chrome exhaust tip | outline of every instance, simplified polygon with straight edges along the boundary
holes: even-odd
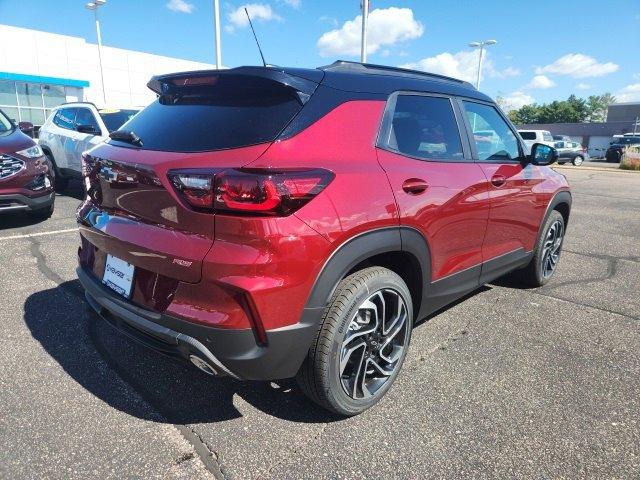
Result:
[[[211,365],[201,358],[193,354],[188,357],[192,364],[202,371],[210,375],[217,376],[218,373]]]

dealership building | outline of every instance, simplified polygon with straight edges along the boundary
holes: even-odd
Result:
[[[153,75],[181,71],[215,68],[215,65],[156,55],[102,45],[105,104],[103,93],[97,44],[87,42],[84,38],[56,34],[0,24],[0,45],[6,46],[0,50],[0,108],[16,121],[28,121],[41,126],[53,107],[66,102],[77,101],[90,101],[101,107],[121,108],[147,105],[156,97],[145,85]]]

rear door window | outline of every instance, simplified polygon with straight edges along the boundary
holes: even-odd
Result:
[[[62,108],[57,111],[53,119],[54,124],[61,128],[66,129],[73,130],[77,109],[75,108]]]
[[[293,89],[277,82],[264,78],[245,75],[221,75],[199,80],[199,84],[192,87],[180,87],[170,95],[163,95],[124,124],[120,129],[134,132],[141,139],[144,149],[165,151],[186,152],[212,151],[246,146],[273,141],[284,128],[302,108],[301,100]],[[126,143],[111,141],[119,145],[131,147]]]
[[[387,144],[391,149],[408,156],[428,160],[461,161],[464,157],[459,130],[452,104],[449,98],[404,94],[397,97]]]

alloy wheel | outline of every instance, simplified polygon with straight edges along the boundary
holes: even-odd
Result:
[[[561,220],[556,220],[550,227],[548,231],[543,245],[542,266],[542,274],[545,279],[550,277],[554,272],[559,260],[560,253],[564,232],[564,226]]]
[[[375,395],[385,383],[390,380],[400,363],[409,338],[407,325],[408,311],[405,301],[397,291],[390,289],[382,289],[369,296],[359,307],[350,323],[341,346],[339,370],[340,380],[345,393],[353,399],[364,399]]]

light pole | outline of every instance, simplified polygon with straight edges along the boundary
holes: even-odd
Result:
[[[367,28],[368,24],[369,4],[369,0],[361,0],[362,12],[362,23],[361,46],[361,63],[366,63],[367,59]]]
[[[102,51],[101,53],[102,46],[100,26],[98,16],[98,8],[106,4],[106,0],[95,0],[84,5],[88,10],[92,10],[94,14],[98,46],[99,65],[102,87],[103,104],[106,106],[106,97],[104,79],[103,69],[102,64]]]
[[[490,45],[494,45],[498,42],[495,40],[485,40],[487,41],[473,42],[468,45],[473,48],[479,48],[479,55],[477,75],[476,85],[476,89],[479,90],[480,86],[482,65],[483,61],[483,55],[485,47]]]
[[[220,69],[222,65],[221,55],[220,22],[219,4],[219,0],[214,0],[214,14],[215,42],[216,64],[216,68]]]

